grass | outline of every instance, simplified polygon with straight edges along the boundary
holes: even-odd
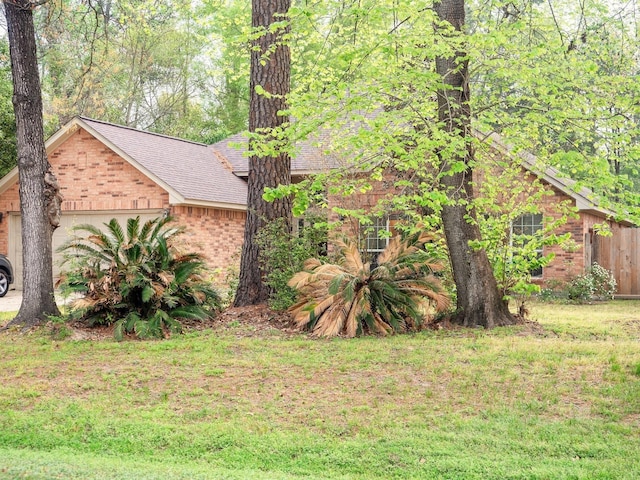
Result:
[[[386,338],[318,340],[272,333],[255,337],[239,324],[222,331],[204,331],[157,342],[134,342],[54,340],[44,332],[23,336],[12,333],[0,336],[3,367],[0,371],[0,479],[255,479],[429,479],[631,479],[640,477],[640,302],[620,301],[584,306],[534,304],[531,315],[542,327],[527,326],[485,330],[449,330]]]

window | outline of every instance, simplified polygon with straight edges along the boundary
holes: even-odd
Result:
[[[402,221],[402,216],[393,213],[388,215],[375,217],[370,217],[371,223],[365,225],[361,224],[359,227],[359,239],[363,261],[371,263],[371,268],[377,267],[377,260],[379,256],[386,248],[392,238],[400,233],[397,229]]]
[[[378,217],[373,220],[373,224],[366,227],[365,251],[371,253],[378,253],[378,254],[384,250],[388,244],[389,240],[389,236],[387,232],[389,231],[389,225],[388,218],[384,217]]]
[[[530,239],[534,235],[543,228],[543,218],[542,214],[526,214],[522,215],[512,222],[511,235],[511,241],[513,246],[525,245]],[[542,277],[542,267],[538,267],[530,272],[533,277]],[[542,247],[536,250],[539,259],[543,254]]]

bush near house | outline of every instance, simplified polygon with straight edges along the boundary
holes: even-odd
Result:
[[[595,262],[585,273],[574,277],[565,284],[552,284],[547,288],[542,290],[541,294],[542,300],[565,299],[575,303],[584,303],[593,300],[612,300],[617,290],[617,283],[611,271],[607,270]]]
[[[304,271],[298,272],[288,284],[299,292],[299,301],[290,308],[298,327],[311,330],[314,335],[331,337],[342,334],[349,337],[367,333],[384,335],[395,332],[416,331],[424,321],[433,317],[434,313],[447,310],[450,300],[435,273],[443,269],[443,265],[422,248],[432,237],[423,231],[402,237],[398,235],[391,239],[387,247],[379,256],[375,268],[369,263],[364,263],[356,241],[339,242],[340,251],[337,264],[324,263],[317,259],[306,260]]]
[[[308,214],[304,219],[304,226],[294,232],[290,232],[283,219],[277,219],[267,224],[259,231],[255,241],[259,247],[259,258],[262,268],[265,273],[265,282],[269,290],[269,307],[278,311],[285,311],[295,303],[297,296],[297,291],[288,285],[289,280],[304,267],[304,262],[310,258],[326,259],[328,227],[325,218]]]
[[[111,220],[103,231],[92,225],[84,224],[74,227],[75,235],[60,248],[69,269],[61,275],[60,285],[65,291],[81,294],[71,305],[71,317],[78,319],[90,326],[115,324],[114,336],[120,340],[125,333],[134,333],[141,338],[160,338],[168,332],[181,332],[181,319],[203,320],[211,316],[220,305],[220,296],[205,279],[205,262],[199,254],[182,252],[178,247],[178,239],[185,229],[171,224],[171,217],[160,217],[141,224],[140,217],[127,219],[126,232],[115,218]]]

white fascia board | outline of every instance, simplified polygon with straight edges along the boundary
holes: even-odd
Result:
[[[228,210],[243,211],[247,211],[247,206],[244,204],[238,204],[218,202],[205,201],[201,200],[185,199],[183,198],[179,199],[170,196],[170,204],[173,206],[188,206],[208,208],[212,208]]]

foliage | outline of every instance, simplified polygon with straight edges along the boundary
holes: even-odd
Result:
[[[591,299],[595,291],[593,277],[587,273],[575,276],[566,286],[567,297],[571,300],[577,302],[585,302]]]
[[[503,159],[498,166],[489,153],[484,149],[477,152],[477,156],[485,161],[477,167],[483,176],[480,186],[480,195],[476,202],[477,209],[484,214],[478,220],[482,235],[482,241],[474,243],[475,248],[485,248],[490,260],[498,286],[505,300],[517,298],[522,301],[539,292],[539,287],[531,282],[532,273],[548,265],[555,257],[554,253],[543,253],[544,247],[558,246],[564,249],[572,249],[575,244],[570,233],[558,234],[558,230],[576,213],[568,203],[555,203],[548,212],[542,214],[540,206],[551,191],[543,186],[540,180],[527,173],[518,165],[510,165]],[[512,227],[521,216],[542,215],[542,225],[532,231],[515,231]]]
[[[221,268],[218,268],[213,271],[212,283],[221,294],[221,308],[226,308],[232,304],[237,289],[239,278],[239,252],[236,252],[231,258],[230,264],[225,269]]]
[[[71,304],[73,314],[89,325],[115,325],[114,335],[120,340],[125,333],[133,332],[140,338],[161,337],[166,331],[181,332],[181,319],[202,320],[210,316],[221,303],[217,293],[203,278],[205,270],[202,257],[195,253],[182,253],[178,247],[180,235],[185,229],[171,225],[171,217],[159,217],[141,224],[140,217],[127,219],[126,232],[115,218],[111,220],[104,231],[92,225],[84,224],[73,228],[75,235],[60,248],[64,255],[65,263],[72,261],[71,269],[61,274],[62,287],[82,295]]]
[[[9,172],[17,163],[16,129],[16,125],[12,102],[13,86],[12,88],[11,67],[9,57],[9,47],[8,42],[4,39],[0,39],[0,178]]]
[[[484,130],[501,132],[517,150],[526,149],[534,153],[543,161],[579,182],[577,187],[586,186],[593,190],[600,204],[625,215],[637,215],[640,198],[634,185],[638,178],[640,156],[637,148],[639,107],[633,99],[639,94],[636,76],[638,65],[637,49],[639,40],[636,16],[636,2],[621,4],[594,0],[578,4],[570,2],[507,2],[493,0],[480,6],[476,1],[470,11],[472,57],[477,66],[471,82],[479,124]]]
[[[362,1],[356,5],[330,1],[319,8],[296,4],[293,14],[294,52],[316,59],[311,69],[295,79],[290,105],[291,116],[297,119],[290,132],[293,139],[311,137],[321,129],[332,131],[329,139],[322,138],[323,149],[345,160],[345,170],[357,171],[371,183],[387,168],[398,172],[395,185],[401,193],[390,200],[389,208],[431,223],[451,201],[440,186],[447,175],[475,168],[486,158],[475,158],[465,165],[466,150],[480,151],[488,141],[485,135],[463,139],[459,131],[446,133],[438,119],[437,96],[445,87],[436,71],[437,59],[451,58],[461,51],[469,52],[474,126],[489,133],[497,131],[513,146],[513,158],[503,158],[504,163],[520,164],[518,152],[526,147],[538,156],[537,170],[544,172],[553,162],[561,171],[581,181],[573,187],[589,186],[597,192],[593,197],[599,204],[634,212],[633,201],[639,199],[624,175],[612,176],[609,167],[614,145],[628,152],[636,127],[624,114],[638,110],[632,100],[638,87],[624,57],[624,73],[600,66],[613,64],[620,53],[614,48],[568,50],[569,43],[564,26],[579,17],[578,31],[601,28],[596,13],[604,13],[610,28],[628,40],[623,23],[613,18],[616,12],[594,2],[582,10],[566,4],[566,18],[559,20],[550,4],[543,2],[468,2],[470,29],[459,35],[432,27],[439,24],[427,2]],[[548,231],[534,240],[520,243],[516,252],[510,247],[494,250],[493,266],[506,296],[535,290],[528,279],[531,268],[544,265],[551,257],[538,255],[539,247],[568,241]],[[329,184],[329,193],[336,195],[367,189],[366,185],[343,179],[343,170]],[[298,195],[297,210],[308,203],[309,191],[301,192],[302,184],[290,190]],[[480,202],[467,205],[470,219],[483,213]],[[486,239],[473,246],[484,250],[487,242],[499,239]],[[586,161],[577,162],[575,154],[563,155],[574,150]],[[605,113],[606,105],[615,105],[613,112]],[[616,85],[630,94],[619,95]]]
[[[612,272],[604,268],[595,262],[585,273],[573,277],[564,287],[559,290],[559,297],[564,296],[573,302],[582,303],[595,299],[612,300],[617,289],[617,284]],[[545,293],[545,297],[552,298],[558,295],[554,290]]]
[[[326,256],[327,229],[326,224],[321,218],[309,215],[303,219],[304,226],[297,231],[290,233],[284,227],[285,219],[277,219],[267,224],[259,231],[256,240],[259,250],[261,267],[265,272],[265,283],[269,290],[269,306],[275,310],[286,310],[294,304],[297,296],[297,291],[288,284],[294,274],[302,270],[306,260],[313,257],[324,260]]]
[[[596,263],[594,263],[589,269],[589,275],[593,278],[594,292],[595,296],[605,299],[612,299],[617,290],[617,283],[611,271],[608,270]]]
[[[43,73],[43,89],[45,97],[45,113],[50,134],[76,114],[203,142],[213,143],[229,133],[231,129],[218,119],[219,95],[226,95],[219,84],[218,65],[211,60],[217,56],[217,38],[210,34],[215,28],[202,16],[208,16],[205,6],[191,2],[144,0],[129,2],[61,0],[47,3],[37,14],[38,39]],[[241,93],[234,105],[242,106]],[[239,128],[236,123],[231,128]]]
[[[395,236],[379,257],[377,267],[371,268],[371,263],[364,263],[356,242],[341,242],[337,244],[341,248],[337,264],[322,263],[319,259],[310,259],[305,262],[305,270],[295,274],[288,284],[299,292],[300,300],[290,308],[298,326],[312,331],[314,335],[331,337],[341,334],[350,337],[367,333],[385,335],[394,332],[415,331],[435,312],[441,312],[449,308],[449,300],[435,274],[444,267],[423,249],[424,244],[431,240],[431,236],[423,231],[402,237]]]

